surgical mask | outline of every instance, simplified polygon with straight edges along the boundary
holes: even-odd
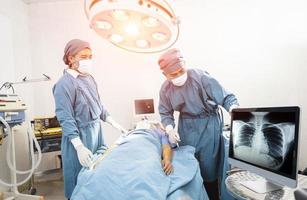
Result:
[[[183,86],[185,83],[187,79],[187,74],[185,71],[185,73],[178,77],[171,80],[172,83],[176,86]]]
[[[77,69],[79,72],[87,74],[92,74],[92,60],[90,59],[85,59],[78,61],[79,63],[79,67]]]

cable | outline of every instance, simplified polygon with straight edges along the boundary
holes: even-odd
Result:
[[[31,124],[29,124],[30,126],[28,128],[27,132],[28,138],[30,142],[30,155],[33,162],[35,160],[34,153],[33,142],[31,141],[34,141],[36,147],[38,151],[38,160],[33,168],[33,164],[32,165],[31,169],[24,171],[20,171],[16,169],[13,169],[12,161],[10,159],[9,151],[7,151],[7,160],[8,166],[18,174],[26,174],[31,173],[32,169],[33,169],[33,171],[37,168],[41,160],[42,155],[41,153],[41,149],[37,147],[40,147],[31,129]],[[11,148],[11,141],[9,144],[9,148]]]
[[[11,149],[12,151],[12,138],[10,137],[14,137],[12,134],[10,125],[0,116],[0,120],[5,127],[7,128],[8,136],[8,141],[9,143],[7,149],[7,162],[10,169],[16,174],[29,174],[24,180],[17,183],[18,182],[11,184],[13,183],[7,183],[3,181],[0,178],[0,184],[5,185],[3,186],[13,187],[21,185],[25,183],[30,179],[33,174],[35,169],[37,168],[40,163],[41,159],[42,156],[40,147],[32,131],[29,131],[31,128],[28,127],[28,132],[27,130],[29,140],[30,142],[30,150],[32,162],[31,163],[31,169],[26,171],[22,171],[16,170],[16,166],[13,166],[12,162],[10,159],[11,155],[9,153]],[[35,164],[34,151],[33,146],[33,142],[31,141],[34,141],[34,143],[38,151],[38,160]]]
[[[15,94],[15,90],[13,86],[14,85],[18,84],[22,84],[36,82],[46,81],[50,81],[51,79],[48,75],[44,74],[42,74],[44,78],[33,79],[29,79],[28,81],[27,77],[24,77],[21,82],[6,82],[0,87],[0,91],[4,88],[8,89],[6,90],[12,89],[13,94]]]
[[[6,82],[3,84],[2,85],[0,88],[0,92],[4,87],[8,90],[11,88],[14,95],[15,91],[13,85],[14,84],[10,82]]]

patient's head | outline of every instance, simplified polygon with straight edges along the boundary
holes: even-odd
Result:
[[[163,125],[158,121],[140,120],[142,121],[137,122],[135,130],[140,129],[150,129],[154,130],[155,129],[159,129],[164,130]]]

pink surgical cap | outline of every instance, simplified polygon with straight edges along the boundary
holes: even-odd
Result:
[[[90,46],[91,45],[87,42],[79,39],[73,39],[68,42],[65,47],[64,52],[63,60],[66,65],[69,65],[68,56],[73,56],[77,54],[80,51],[87,48],[91,49]]]
[[[159,57],[158,64],[160,65],[160,69],[163,70],[164,74],[169,74],[173,72],[177,71],[182,68],[183,68],[183,57],[181,53],[178,49],[176,49],[174,48],[167,51]]]

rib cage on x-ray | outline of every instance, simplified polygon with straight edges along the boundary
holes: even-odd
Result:
[[[291,145],[294,139],[294,124],[289,122],[275,123],[270,123],[265,116],[267,113],[263,112],[257,113],[252,113],[253,117],[246,122],[242,120],[237,120],[233,121],[233,125],[234,139],[233,143],[234,147],[234,156],[240,159],[265,167],[272,169],[277,170],[281,167],[284,162]]]

